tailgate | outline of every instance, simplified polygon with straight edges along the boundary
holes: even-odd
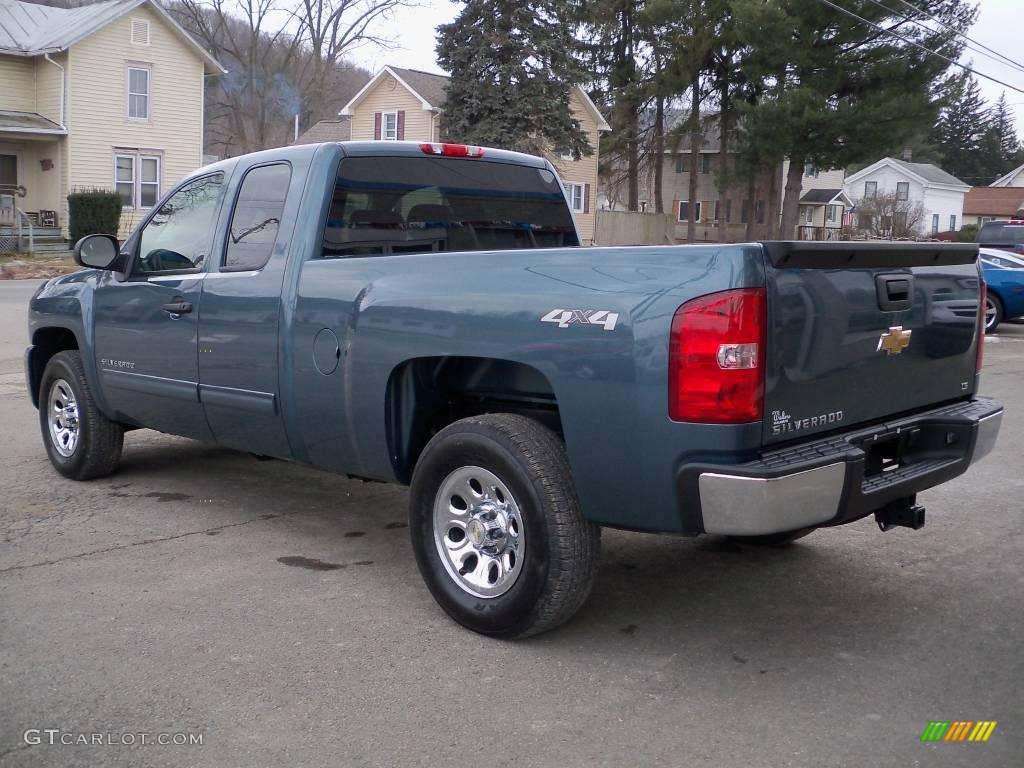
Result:
[[[764,424],[764,444],[773,444],[883,419],[974,394],[976,373],[979,285],[976,244],[780,242],[765,244],[768,310]]]

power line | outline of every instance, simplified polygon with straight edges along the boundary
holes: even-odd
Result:
[[[934,21],[942,27],[952,32],[1003,60],[1007,63],[1023,71],[1024,71],[1024,65],[973,39],[966,34],[955,29],[933,15],[917,7],[906,0],[897,0],[901,4],[926,17]]]
[[[981,72],[958,62],[936,51],[930,49],[889,29],[868,20],[828,0],[818,0],[822,3],[852,18],[899,39],[904,42],[924,52],[942,59],[950,64],[979,77],[992,81],[1018,93],[1024,94],[1024,90],[1015,86]]]
[[[904,5],[922,14],[957,36],[962,37],[969,42],[964,45],[969,50],[979,54],[1003,66],[1011,66],[1024,73],[1024,66],[985,46],[974,41],[965,34],[946,24],[937,18],[923,11],[916,8],[903,0],[897,0]],[[937,32],[933,28],[907,14],[896,10],[876,0],[868,0],[874,5],[897,17],[916,25],[929,32]],[[971,43],[980,47],[973,47]]]

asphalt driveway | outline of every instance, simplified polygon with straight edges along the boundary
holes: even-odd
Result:
[[[814,534],[789,549],[765,551],[737,546],[719,538],[682,539],[605,531],[601,571],[593,595],[575,620],[559,630],[519,644],[484,639],[458,628],[435,606],[417,574],[405,529],[406,492],[144,431],[127,435],[122,471],[108,479],[79,485],[50,470],[23,382],[24,306],[36,284],[0,281],[0,766],[212,766],[696,766],[1018,766],[1024,757],[1024,326],[1008,326],[987,345],[984,389],[1008,407],[997,451],[966,476],[922,496],[929,522],[923,530],[880,533],[871,520]],[[988,743],[921,743],[921,734],[931,720],[998,720]],[[202,745],[151,743],[162,734],[202,738]],[[61,737],[102,734],[104,743],[61,745]]]

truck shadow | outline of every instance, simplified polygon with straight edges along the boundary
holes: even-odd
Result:
[[[604,530],[602,562],[592,593],[580,613],[565,626],[521,644],[525,652],[547,655],[568,650],[668,658],[678,653],[766,674],[798,667],[805,659],[808,640],[812,637],[819,654],[852,659],[881,651],[907,630],[917,608],[935,586],[922,579],[919,594],[900,587],[893,578],[904,575],[888,555],[874,557],[880,535],[868,519],[849,527],[822,530],[785,549],[762,549],[711,536],[688,539]],[[289,518],[273,535],[281,537],[267,557],[287,565],[304,564],[314,572],[312,565],[363,561],[393,572],[375,588],[409,592],[395,597],[395,623],[403,621],[399,607],[431,600],[415,571],[405,527],[407,495],[404,489],[361,482],[281,461],[261,462],[246,454],[183,440],[147,440],[126,450],[122,471],[109,480],[109,493],[138,496],[155,515],[176,514],[179,506],[213,495],[221,501],[203,510],[205,525],[231,527],[240,518]],[[434,630],[470,642],[491,643],[452,624],[438,608]],[[327,571],[343,579],[346,569]],[[229,536],[209,540],[219,547]],[[235,536],[251,535],[242,527]],[[175,503],[160,503],[169,496]]]

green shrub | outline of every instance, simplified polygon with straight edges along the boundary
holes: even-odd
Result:
[[[956,238],[958,242],[968,242],[972,243],[976,241],[979,229],[978,224],[968,224],[963,226],[956,234]]]
[[[69,214],[69,232],[71,243],[76,242],[82,237],[89,234],[108,234],[117,237],[122,210],[122,201],[120,195],[113,190],[96,188],[94,189],[77,190],[68,194]]]

